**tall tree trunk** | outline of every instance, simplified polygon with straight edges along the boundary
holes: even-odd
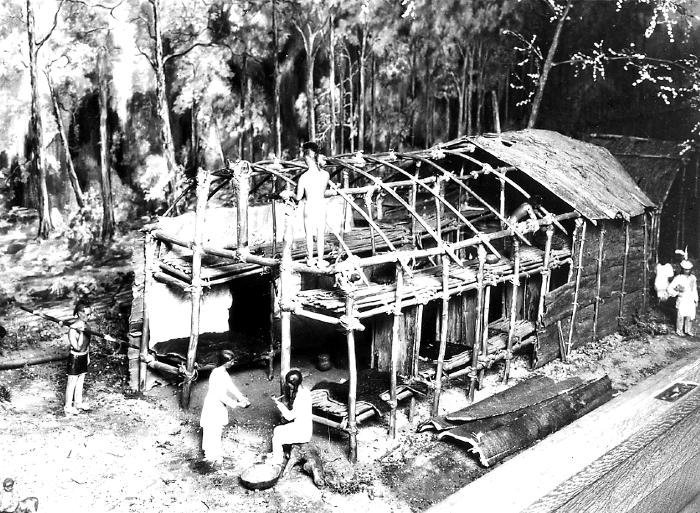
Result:
[[[175,153],[169,116],[169,108],[166,91],[165,67],[161,29],[160,10],[161,12],[160,0],[150,0],[153,16],[153,32],[155,40],[155,69],[157,104],[157,110],[160,121],[160,129],[163,155],[165,159],[170,177],[170,201],[174,201],[177,195],[177,166],[175,158]]]
[[[35,21],[33,7],[33,0],[27,0],[27,30],[29,53],[29,64],[31,91],[31,108],[30,131],[32,170],[38,184],[38,191],[39,195],[37,208],[39,217],[38,236],[46,239],[53,228],[50,216],[50,208],[46,177],[46,172],[43,142],[42,120],[39,105],[37,58],[38,50],[36,46],[35,29]]]
[[[255,160],[254,149],[254,131],[253,124],[250,119],[250,113],[252,110],[252,77],[250,73],[247,73],[246,82],[246,104],[248,111],[247,120],[249,127],[247,133],[247,159],[251,162]]]
[[[366,52],[367,38],[367,32],[366,27],[363,30],[363,34],[360,52],[359,65],[359,102],[358,123],[357,146],[359,151],[364,150],[365,122],[366,100],[366,82],[365,63],[367,56]]]
[[[483,119],[484,89],[485,78],[484,73],[485,63],[483,45],[480,43],[477,48],[477,59],[479,68],[477,72],[478,79],[477,80],[477,88],[476,92],[477,100],[476,123],[476,134],[483,134]]]
[[[246,117],[245,110],[247,106],[246,101],[247,98],[246,91],[248,64],[248,60],[247,47],[242,56],[242,62],[239,85],[240,90],[239,105],[241,115],[238,126],[238,157],[244,160],[245,134],[245,125]]]
[[[558,20],[554,36],[546,57],[540,77],[539,77],[537,90],[534,98],[527,127],[533,129],[537,121],[545,87],[553,64],[554,58],[560,42],[562,30],[573,2],[573,0],[568,0],[567,4],[562,14]]]
[[[472,108],[474,89],[474,82],[473,78],[474,72],[474,52],[473,48],[469,48],[469,65],[467,81],[467,89],[465,105],[466,115],[466,132],[468,136],[473,135]]]
[[[457,137],[462,137],[465,133],[465,103],[467,91],[467,78],[469,59],[469,54],[468,50],[465,50],[462,64],[460,81],[458,93],[458,110],[457,133]]]
[[[281,79],[279,65],[279,37],[277,27],[277,0],[272,0],[272,22],[273,36],[274,58],[274,132],[275,142],[274,140],[275,155],[281,159],[282,148],[281,137],[281,120],[280,97],[280,87]]]
[[[376,66],[375,55],[372,56],[371,73],[371,121],[370,119],[371,127],[370,129],[371,133],[371,149],[372,153],[376,152],[376,81]]]
[[[450,140],[452,110],[451,105],[451,99],[449,95],[445,95],[446,107],[445,133],[444,138],[446,140]]]
[[[190,136],[191,158],[191,168],[195,173],[199,166],[199,138],[198,134],[199,130],[197,121],[198,109],[194,93],[193,91],[191,102]]]
[[[345,111],[345,63],[342,59],[339,68],[339,105],[338,109],[339,117],[338,121],[339,129],[339,150],[340,154],[344,154],[345,142],[345,118],[346,120]]]
[[[70,152],[67,138],[64,127],[56,93],[49,72],[46,72],[46,76],[52,101],[52,108],[59,135],[65,154],[68,170],[69,179],[74,192],[77,204],[82,209],[85,205],[82,190],[79,183]]]
[[[336,155],[336,131],[337,123],[336,116],[335,93],[335,46],[334,23],[334,17],[332,11],[329,17],[329,97],[330,119],[330,139],[329,137],[330,155]]]
[[[426,48],[425,77],[425,93],[424,116],[425,126],[424,124],[425,139],[424,144],[426,148],[431,145],[429,132],[430,126],[430,94],[432,89],[431,78],[431,70],[429,54],[429,50]]]
[[[357,127],[356,120],[357,108],[354,100],[355,96],[353,75],[352,70],[352,62],[349,51],[346,49],[349,70],[348,77],[349,75],[348,85],[349,89],[348,94],[350,100],[348,105],[349,109],[350,131],[349,143],[351,153],[355,152],[355,138],[357,135]]]
[[[103,204],[102,237],[102,241],[112,241],[114,234],[114,228],[115,222],[114,217],[112,191],[109,158],[109,142],[107,126],[108,104],[108,86],[105,65],[106,67],[106,52],[101,48],[98,57],[98,87],[99,109],[100,143],[101,196]]]
[[[308,127],[308,141],[315,141],[316,135],[314,96],[314,81],[315,43],[315,35],[307,24],[306,29],[308,33],[305,38],[306,60],[306,71],[307,75],[306,80],[307,107]]]
[[[494,124],[494,132],[500,134],[501,132],[500,116],[499,107],[498,94],[497,89],[493,89],[491,93],[492,101],[493,114]]]

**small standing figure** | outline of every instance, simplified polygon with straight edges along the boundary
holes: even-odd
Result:
[[[38,510],[38,499],[35,497],[29,497],[20,501],[17,494],[14,490],[14,480],[11,478],[6,478],[3,482],[3,489],[0,493],[0,513],[36,513]]]
[[[693,337],[693,322],[696,316],[696,311],[698,300],[698,296],[696,278],[691,272],[693,265],[686,257],[680,264],[682,269],[682,273],[674,277],[667,289],[669,297],[676,297],[676,307],[677,311],[676,326],[676,334],[682,336],[686,334]]]
[[[312,400],[310,391],[302,385],[303,378],[299,370],[293,369],[286,374],[284,388],[284,402],[272,397],[286,423],[275,427],[273,431],[271,463],[281,465],[284,461],[284,445],[299,444],[307,443],[311,440],[313,431],[312,410]]]
[[[83,392],[84,382],[89,363],[89,349],[91,336],[89,330],[88,321],[92,315],[92,307],[86,302],[82,300],[75,305],[74,315],[79,319],[71,325],[68,334],[70,349],[68,368],[68,376],[65,397],[64,411],[66,415],[75,415],[82,411],[89,411],[89,407],[83,398]]]
[[[223,461],[222,439],[223,429],[229,422],[227,406],[232,408],[241,407],[245,408],[250,406],[250,402],[240,391],[234,383],[228,372],[234,365],[234,353],[229,350],[221,350],[218,356],[218,365],[210,374],[207,393],[203,405],[200,420],[203,435],[202,442],[202,448],[206,460],[216,465],[221,465]]]
[[[308,168],[301,176],[297,185],[296,201],[305,200],[304,211],[304,225],[306,236],[307,253],[309,265],[313,265],[314,236],[316,238],[318,258],[317,264],[320,268],[328,264],[323,260],[326,214],[326,205],[325,192],[328,186],[330,178],[329,173],[321,168],[319,164],[323,165],[324,160],[322,155],[319,155],[319,148],[317,144],[312,142],[307,142],[301,147],[304,151],[304,158]]]

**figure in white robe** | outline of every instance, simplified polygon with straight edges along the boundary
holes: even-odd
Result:
[[[673,278],[674,274],[673,266],[669,263],[664,264],[656,264],[656,274],[654,284],[658,300],[663,302],[669,298],[668,289],[670,280]]]
[[[229,350],[223,350],[219,355],[219,366],[212,371],[209,378],[208,389],[204,402],[200,418],[200,424],[203,434],[202,443],[205,459],[220,466],[223,461],[222,436],[224,427],[229,423],[228,408],[247,407],[251,404],[235,385],[227,371],[234,365],[233,352]]]
[[[677,311],[676,328],[676,333],[680,336],[686,334],[692,336],[694,333],[693,326],[693,322],[696,316],[696,311],[698,300],[696,277],[691,273],[692,263],[687,260],[682,260],[681,265],[683,270],[682,274],[676,275],[669,285],[667,290],[670,297],[676,297],[676,307]]]
[[[302,386],[302,376],[298,370],[290,370],[285,377],[285,400],[286,404],[278,400],[274,400],[286,423],[274,428],[272,442],[272,463],[281,464],[284,460],[284,445],[308,443],[311,439],[313,431],[312,410],[312,400],[310,391]]]

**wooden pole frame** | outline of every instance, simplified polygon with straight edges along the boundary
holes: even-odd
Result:
[[[647,312],[648,288],[648,277],[649,243],[648,245],[649,230],[647,218],[648,214],[646,211],[643,215],[644,242],[643,247],[643,256],[644,260],[643,265],[643,277],[642,300],[642,312]]]
[[[142,303],[143,303],[142,318],[142,329],[139,354],[138,391],[142,392],[146,391],[148,371],[147,363],[148,357],[150,337],[150,318],[149,305],[153,279],[153,271],[157,242],[150,231],[145,235],[144,244],[144,281]]]
[[[573,334],[578,306],[578,297],[582,267],[583,250],[585,242],[586,222],[577,218],[576,222],[578,230],[580,223],[581,225],[578,252],[578,256],[575,274],[575,285],[573,305],[567,343],[566,358],[571,353]]]
[[[623,220],[624,225],[625,237],[624,247],[623,264],[621,282],[620,290],[619,313],[618,318],[623,319],[624,303],[626,293],[625,289],[626,285],[630,245],[630,239],[629,228],[630,222],[627,220]]]
[[[503,383],[507,384],[509,377],[511,364],[514,333],[517,314],[517,299],[520,276],[520,244],[517,238],[513,237],[512,241],[513,245],[513,262],[514,268],[512,282],[512,293],[509,323],[509,329],[505,357],[505,366],[503,379]]]
[[[293,239],[293,227],[294,207],[290,204],[285,204],[284,216],[285,222],[285,226],[282,255],[280,266],[280,280],[279,303],[281,315],[281,339],[280,362],[280,390],[284,391],[284,380],[291,367],[291,314],[294,309],[293,303],[295,298],[291,296],[293,277],[292,247]]]
[[[187,354],[185,379],[182,386],[181,403],[182,408],[186,410],[189,408],[191,388],[194,376],[200,325],[200,314],[202,294],[201,266],[202,248],[204,236],[205,215],[211,175],[207,170],[200,168],[197,175],[197,198],[195,214],[194,239],[192,245],[192,276],[190,288],[191,294],[191,328]]]
[[[412,366],[412,378],[417,378],[419,370],[419,361],[422,332],[422,325],[424,310],[424,304],[420,302],[417,306],[415,326],[413,351]]]
[[[401,300],[403,293],[403,267],[397,263],[396,266],[395,276],[396,284],[392,331],[391,350],[390,398],[389,404],[391,409],[390,414],[390,425],[389,430],[392,438],[396,437],[397,394],[397,373],[398,349],[400,342],[400,337],[401,325],[404,320],[401,308]]]
[[[486,258],[486,251],[483,245],[478,245],[477,252],[479,264],[477,276],[477,311],[475,326],[475,336],[472,351],[472,366],[470,374],[469,372],[470,382],[468,397],[469,402],[473,402],[478,378],[478,363],[482,340],[484,301],[484,270]]]
[[[449,315],[449,298],[450,298],[448,286],[449,272],[449,260],[447,255],[442,255],[442,306],[440,330],[440,343],[436,373],[435,379],[433,403],[431,412],[432,416],[437,416],[439,409],[439,403],[442,386],[442,379],[447,340],[447,334]]]
[[[551,256],[552,236],[553,238],[554,227],[550,224],[546,229],[546,238],[545,249],[543,259],[543,269],[541,273],[541,283],[537,315],[537,323],[538,327],[541,327],[543,323],[545,296],[549,291],[549,286],[551,275],[551,271],[549,268]]]
[[[481,351],[484,359],[488,358],[489,318],[490,300],[492,284],[486,284],[484,294],[484,304],[482,322],[482,332]],[[483,385],[483,381],[485,373],[485,369],[482,367],[479,371],[478,386],[480,390]]]
[[[356,412],[357,390],[357,369],[354,333],[352,326],[348,326],[346,333],[346,338],[348,354],[349,378],[348,405],[348,422],[347,431],[349,435],[349,458],[352,463],[357,462],[357,421]],[[350,319],[355,317],[354,306],[354,298],[351,292],[346,295],[345,315]]]
[[[601,299],[600,297],[600,293],[602,277],[602,269],[604,257],[604,248],[606,229],[606,222],[601,221],[599,228],[599,240],[596,267],[596,292],[594,300],[594,311],[592,335],[592,341],[595,341],[597,337],[597,324],[599,313]]]

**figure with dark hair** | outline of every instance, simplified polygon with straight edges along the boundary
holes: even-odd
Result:
[[[229,350],[221,350],[218,356],[218,365],[210,374],[207,393],[204,401],[200,419],[200,425],[202,429],[202,448],[206,460],[216,465],[221,465],[223,461],[222,437],[224,428],[229,422],[227,406],[232,408],[241,407],[245,408],[250,406],[250,402],[235,385],[228,372],[234,366],[234,353]]]
[[[35,497],[28,497],[22,500],[19,500],[19,496],[14,490],[14,480],[11,478],[7,478],[3,480],[3,488],[0,492],[0,513],[36,513],[38,510],[38,499]]]
[[[286,423],[276,427],[273,430],[271,459],[273,464],[282,464],[284,460],[284,445],[308,443],[311,439],[313,430],[312,413],[312,401],[310,391],[302,385],[303,378],[299,370],[293,369],[286,374],[284,388],[284,402],[272,397]]]
[[[530,197],[529,201],[521,204],[511,213],[508,219],[509,223],[517,223],[522,221],[526,217],[530,220],[535,221],[538,219],[536,212],[540,209],[542,202],[541,196],[535,195]]]
[[[67,374],[68,374],[65,397],[64,411],[66,415],[75,415],[82,411],[89,411],[89,407],[83,398],[84,382],[89,363],[89,348],[91,339],[89,331],[88,321],[92,315],[92,308],[88,302],[82,300],[77,302],[73,314],[78,318],[71,326],[68,333],[68,338],[70,346],[70,351]]]
[[[314,238],[316,239],[318,259],[316,263],[320,268],[327,263],[323,260],[326,213],[326,203],[325,194],[330,178],[330,174],[319,166],[319,152],[318,144],[311,142],[307,142],[302,147],[304,151],[304,158],[307,165],[307,170],[301,176],[297,185],[296,201],[305,200],[304,209],[304,225],[306,236],[308,264],[313,266]]]

